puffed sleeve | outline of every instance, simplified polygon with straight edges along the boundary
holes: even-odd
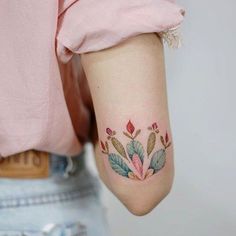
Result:
[[[179,38],[177,34],[177,30],[182,22],[184,15],[184,9],[176,4],[174,0],[77,0],[72,4],[58,16],[58,26],[56,38],[57,45],[56,50],[59,60],[65,63],[68,62],[74,53],[79,54],[94,51],[96,51],[114,46],[131,37],[143,33],[149,33],[154,32],[167,42],[169,46],[175,47],[179,47]]]

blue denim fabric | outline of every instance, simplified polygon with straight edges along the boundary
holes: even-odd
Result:
[[[30,179],[26,180],[20,179],[0,178],[0,236],[106,236],[110,235],[106,219],[106,209],[102,204],[100,198],[100,184],[97,178],[92,175],[87,169],[84,163],[84,159],[86,155],[86,149],[79,156],[72,158],[52,155],[51,162],[51,170],[50,177],[45,179]]]

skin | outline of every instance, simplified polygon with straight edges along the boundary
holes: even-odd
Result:
[[[116,136],[125,147],[129,140],[123,135],[123,131],[125,131],[127,123],[130,119],[137,129],[142,129],[137,139],[145,146],[150,133],[147,129],[153,122],[157,122],[159,131],[163,136],[167,130],[169,138],[172,142],[168,111],[165,76],[165,72],[163,46],[159,37],[154,33],[148,34],[143,34],[130,38],[123,42],[113,47],[99,51],[81,54],[81,61],[88,83],[92,97],[95,114],[92,130],[93,141],[97,167],[101,178],[105,184],[126,207],[129,211],[135,215],[144,215],[150,212],[170,191],[173,181],[174,174],[173,153],[173,144],[167,149],[166,162],[165,166],[156,174],[144,180],[138,181],[127,178],[117,174],[110,166],[107,155],[102,153],[100,142],[107,140],[106,128],[108,127],[116,131]],[[161,144],[159,138],[154,150],[161,149]]]

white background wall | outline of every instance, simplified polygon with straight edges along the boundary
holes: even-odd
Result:
[[[236,104],[236,59],[236,18],[236,1],[232,0],[219,1],[215,0],[204,0],[192,1],[182,0],[177,2],[186,8],[186,16],[182,30],[184,44],[182,48],[176,51],[166,49],[166,62],[170,112],[175,146],[175,164],[176,168],[175,181],[171,194],[151,213],[144,217],[136,217],[131,215],[111,193],[104,189],[104,200],[109,209],[108,213],[110,226],[114,236],[223,236],[236,236]]]

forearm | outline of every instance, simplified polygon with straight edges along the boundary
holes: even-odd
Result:
[[[95,146],[95,150],[98,167],[100,175],[105,183],[116,196],[126,205],[129,210],[135,214],[140,215],[147,213],[166,196],[171,187],[173,179],[173,152],[167,105],[165,79],[163,48],[159,38],[154,34],[143,34],[138,36],[131,38],[125,42],[112,48],[96,52],[88,53],[81,56],[83,68],[87,77],[93,100],[97,124],[98,136],[99,139]]]

